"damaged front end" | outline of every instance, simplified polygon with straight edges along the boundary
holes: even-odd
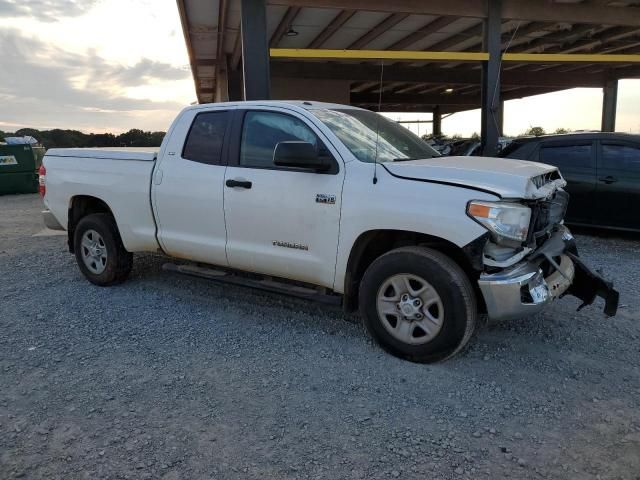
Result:
[[[478,281],[491,320],[503,320],[519,318],[537,313],[555,299],[567,295],[575,296],[583,302],[578,310],[593,303],[598,296],[605,300],[604,314],[614,316],[617,311],[619,295],[611,283],[593,271],[579,258],[575,240],[569,230],[562,224],[569,198],[568,194],[561,189],[564,180],[549,178],[547,183],[537,187],[537,193],[544,194],[543,198],[530,199],[521,202],[531,208],[531,217],[524,241],[518,242],[500,239],[493,236],[486,242],[483,253],[484,270]]]
[[[619,293],[614,289],[612,284],[593,271],[579,258],[574,238],[566,227],[558,225],[543,244],[524,260],[506,269],[493,273],[484,273],[480,276],[479,285],[484,297],[489,317],[493,320],[502,320],[518,318],[537,313],[552,301],[565,295],[575,296],[583,302],[578,310],[593,303],[597,296],[605,300],[604,314],[614,316],[617,312]]]

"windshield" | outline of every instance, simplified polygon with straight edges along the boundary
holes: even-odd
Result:
[[[417,136],[404,127],[376,113],[364,110],[350,109],[319,109],[310,111],[330,128],[337,137],[342,141],[358,160],[369,163],[399,161],[417,159],[425,159],[440,156],[438,152]]]

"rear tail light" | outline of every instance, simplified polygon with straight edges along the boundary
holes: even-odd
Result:
[[[46,169],[44,165],[41,165],[39,169],[39,192],[41,197],[44,198],[44,197],[46,193]]]

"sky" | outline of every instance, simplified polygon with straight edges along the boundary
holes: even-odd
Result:
[[[175,0],[0,0],[0,130],[12,131],[25,127],[42,129],[67,128],[96,133],[107,132],[119,133],[134,128],[149,130],[166,130],[177,113],[196,98]],[[572,129],[598,129],[600,125],[602,89],[575,89],[505,102],[505,134],[516,135],[533,126],[542,126],[548,132],[560,127]],[[619,89],[617,131],[640,133],[640,80],[622,80]],[[442,121],[443,133],[468,136],[480,130],[480,111],[456,113]],[[430,120],[430,114],[404,114],[388,113],[389,118]],[[421,135],[430,131],[430,125],[409,126]]]

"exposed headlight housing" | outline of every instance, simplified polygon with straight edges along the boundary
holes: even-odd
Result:
[[[498,243],[505,241],[512,241],[523,242],[527,239],[531,216],[531,208],[516,203],[502,202],[471,201],[467,207],[467,214],[486,228],[493,234],[494,240]]]

